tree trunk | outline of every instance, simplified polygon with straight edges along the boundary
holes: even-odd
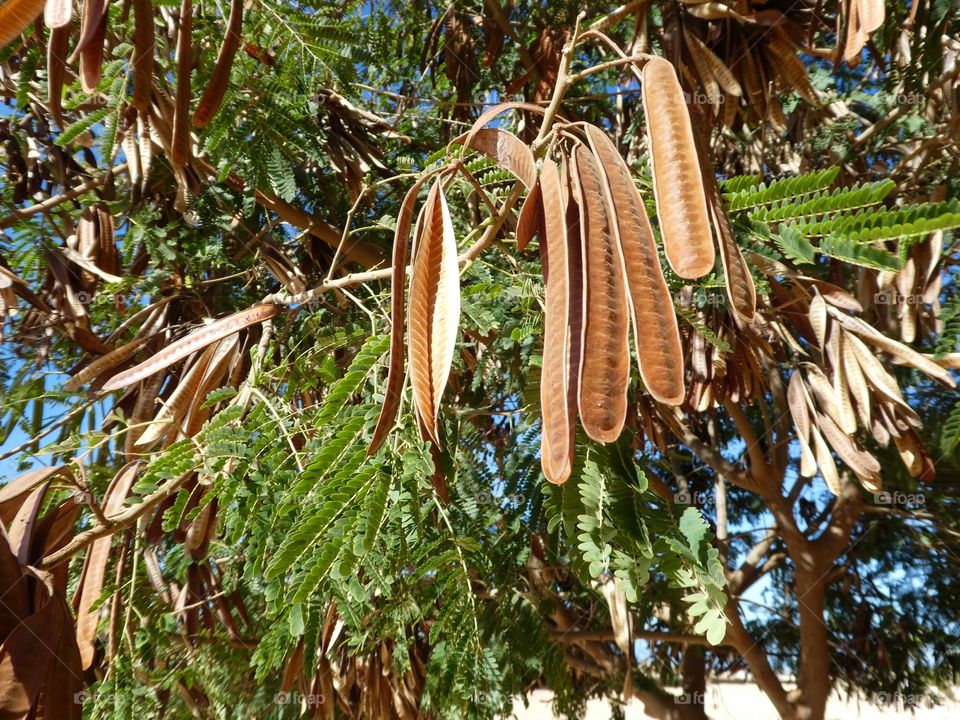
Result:
[[[797,716],[799,720],[823,720],[831,687],[829,668],[828,630],[824,620],[826,573],[815,569],[798,569],[796,586],[800,631],[800,657],[797,689],[790,695],[795,696],[797,705]]]

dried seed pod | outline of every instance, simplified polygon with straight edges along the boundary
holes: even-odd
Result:
[[[673,66],[666,60],[656,58],[647,62],[642,72],[644,110],[646,118],[656,203],[667,260],[680,278],[699,279],[713,269],[715,257],[708,221],[706,199],[698,156],[689,115]]]
[[[625,420],[629,369],[628,329],[629,315],[625,270],[621,251],[614,235],[599,168],[592,153],[583,145],[578,145],[573,156],[572,170],[581,222],[584,284],[583,297],[584,318],[582,338],[582,356],[580,368],[579,415],[587,435],[598,442],[612,442],[619,437]]]
[[[145,117],[149,111],[152,89],[152,83],[154,68],[154,55],[155,35],[153,6],[151,0],[133,0],[134,16],[133,54],[134,84],[132,103]]]
[[[587,126],[586,131],[590,144],[603,170],[602,174],[613,230],[623,257],[633,322],[633,332],[641,376],[649,392],[660,402],[676,405],[681,403],[685,393],[683,377],[683,354],[673,302],[662,271],[652,232],[641,197],[630,175],[629,170],[613,143],[599,128]]]
[[[182,0],[179,18],[179,26],[176,51],[176,72],[177,82],[172,127],[170,158],[174,166],[182,168],[190,158],[190,121],[189,117],[191,90],[192,36],[192,0]]]
[[[280,310],[279,306],[267,304],[254,306],[217,321],[169,345],[152,357],[134,367],[115,376],[102,387],[106,391],[111,391],[139,381],[191,354],[248,326],[266,321],[275,316]]]
[[[541,248],[545,281],[545,318],[543,360],[540,388],[543,423],[541,461],[545,477],[552,483],[561,484],[567,480],[572,469],[575,431],[575,418],[571,416],[568,400],[569,380],[570,327],[569,319],[570,297],[568,244],[566,214],[561,189],[561,176],[554,161],[546,160],[541,171],[542,199],[544,205],[545,235]]]
[[[44,8],[44,0],[9,0],[0,7],[0,49],[6,46],[16,38],[37,18]]]
[[[373,454],[380,448],[393,426],[401,397],[405,374],[404,354],[405,300],[404,286],[406,278],[407,266],[411,252],[410,231],[418,192],[431,175],[424,175],[409,189],[402,202],[398,215],[394,237],[391,278],[391,335],[390,339],[388,373],[384,395],[384,403],[367,454]]]
[[[436,424],[440,400],[448,379],[455,348],[460,312],[459,276],[456,245],[452,222],[442,189],[441,179],[437,179],[431,190],[424,213],[422,233],[418,243],[410,287],[408,334],[409,357],[414,403],[425,432],[436,444],[440,444]]]
[[[201,98],[193,117],[193,125],[198,128],[202,128],[206,126],[220,107],[227,88],[233,61],[242,38],[243,0],[232,0],[230,13],[225,36],[219,52],[213,72]]]

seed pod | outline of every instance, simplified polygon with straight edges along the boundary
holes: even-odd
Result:
[[[666,60],[656,58],[647,62],[642,73],[644,110],[646,117],[656,204],[667,260],[678,275],[686,279],[697,279],[712,271],[715,260],[715,253],[711,238],[702,176],[688,111],[673,66]]]

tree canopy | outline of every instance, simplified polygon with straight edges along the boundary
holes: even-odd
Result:
[[[948,0],[880,0],[559,2],[381,3],[7,0],[0,8],[0,442],[0,718],[444,718],[505,716],[535,688],[552,689],[557,716],[581,718],[588,698],[638,699],[654,718],[706,718],[703,689],[717,678],[746,674],[787,720],[821,720],[834,688],[909,707],[936,700],[960,670],[957,479],[960,460],[960,301],[956,292],[960,214],[960,18]]]

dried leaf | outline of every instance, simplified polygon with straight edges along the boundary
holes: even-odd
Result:
[[[629,369],[628,332],[628,301],[623,257],[612,227],[600,172],[593,155],[584,145],[578,145],[573,156],[572,172],[580,211],[584,269],[582,356],[580,369],[579,414],[587,435],[598,442],[612,442],[619,437],[625,420]]]
[[[644,112],[646,116],[657,211],[667,259],[674,271],[682,278],[695,279],[703,276],[713,269],[715,257],[707,216],[707,209],[702,176],[688,111],[673,67],[668,61],[658,58],[647,62],[642,72]]]
[[[280,310],[279,306],[268,304],[251,307],[210,324],[171,344],[147,360],[117,375],[104,384],[103,390],[112,391],[139,381],[149,376],[206,346],[237,332],[251,325],[263,322],[275,316]]]
[[[683,353],[672,299],[662,271],[652,232],[642,199],[632,179],[628,168],[611,140],[598,128],[587,125],[586,134],[603,170],[604,187],[607,192],[614,233],[623,256],[632,314],[634,338],[641,376],[650,394],[660,402],[678,406],[682,401],[685,393],[683,373]]]
[[[201,98],[193,117],[193,125],[198,128],[202,128],[206,126],[220,107],[227,88],[233,61],[242,38],[243,0],[232,0],[230,13],[225,36],[219,52],[213,72]]]
[[[566,214],[561,189],[561,179],[556,163],[545,159],[541,172],[542,199],[544,208],[545,236],[541,246],[545,284],[545,317],[543,357],[540,390],[543,423],[541,461],[545,477],[552,483],[561,484],[567,480],[572,469],[575,431],[575,420],[568,402],[569,390],[570,325],[569,320],[570,300],[568,244]]]
[[[424,216],[423,231],[418,243],[410,287],[408,333],[409,356],[414,404],[426,431],[436,444],[440,445],[436,425],[440,401],[448,379],[456,343],[460,311],[460,300],[457,249],[452,222],[442,188],[442,180],[438,178],[431,189]]]

